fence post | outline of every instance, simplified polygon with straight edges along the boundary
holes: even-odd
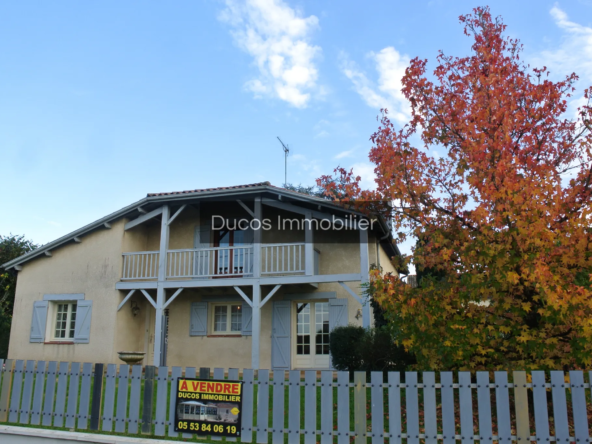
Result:
[[[12,375],[13,367],[14,363],[12,359],[7,359],[5,362],[5,367],[3,371],[3,375],[2,388],[0,396],[0,422],[6,422],[8,417],[8,408],[12,385]]]
[[[513,374],[514,392],[515,398],[516,424],[516,433],[518,441],[518,444],[530,441],[529,411],[528,410],[528,397],[526,385],[526,372],[522,371],[514,371]]]
[[[145,378],[144,393],[143,406],[142,419],[141,434],[151,434],[152,426],[152,416],[154,393],[154,388],[155,366],[150,365],[145,367]]]
[[[104,364],[100,363],[95,364],[94,379],[91,408],[90,429],[93,430],[98,430],[99,428],[101,408],[102,398],[103,376]]]

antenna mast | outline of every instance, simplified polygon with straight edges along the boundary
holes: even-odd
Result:
[[[284,186],[288,185],[287,184],[287,159],[289,152],[289,146],[285,145],[279,137],[279,135],[277,138],[280,142],[282,145],[285,155],[285,179]]]

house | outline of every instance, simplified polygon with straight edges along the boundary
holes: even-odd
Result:
[[[118,351],[145,351],[144,364],[236,368],[321,369],[330,367],[328,333],[334,326],[352,324],[371,326],[371,308],[361,295],[372,264],[380,265],[385,272],[396,272],[391,259],[399,253],[386,224],[379,219],[371,220],[326,200],[269,185],[265,182],[240,186],[154,194],[7,263],[3,267],[18,273],[9,358],[87,362],[118,362]]]

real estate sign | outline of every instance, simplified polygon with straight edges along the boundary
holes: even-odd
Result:
[[[175,415],[175,431],[180,432],[219,436],[234,437],[241,437],[242,382],[231,382],[223,380],[205,380],[186,378],[178,378]]]

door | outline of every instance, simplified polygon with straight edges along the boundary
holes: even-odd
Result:
[[[288,301],[273,301],[272,326],[272,368],[275,370],[290,370],[290,359],[291,355],[290,348],[290,315],[291,303]]]
[[[293,320],[294,322],[292,348],[292,353],[294,361],[294,368],[309,368],[320,369],[329,368],[329,303],[325,301],[321,302],[295,302]]]

